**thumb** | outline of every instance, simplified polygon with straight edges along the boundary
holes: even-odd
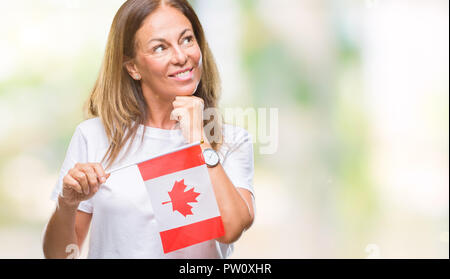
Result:
[[[170,116],[170,120],[174,120],[179,121],[180,119],[180,111],[179,109],[175,109],[171,112]]]

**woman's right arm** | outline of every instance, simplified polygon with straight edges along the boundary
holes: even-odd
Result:
[[[51,217],[46,227],[43,242],[43,249],[45,258],[66,258],[75,253],[79,254],[82,245],[89,229],[92,214],[87,213],[77,210],[77,208],[63,203],[61,196],[58,199],[58,205],[55,211]]]
[[[91,198],[98,190],[102,183],[104,183],[110,174],[106,175],[101,165],[97,163],[89,163],[85,164],[76,164],[63,179],[62,193],[58,197],[58,204],[56,209],[49,221],[46,227],[43,239],[43,250],[45,258],[65,258],[73,256],[75,252],[77,257],[81,247],[88,232],[92,214],[87,213],[77,210],[80,202]]]

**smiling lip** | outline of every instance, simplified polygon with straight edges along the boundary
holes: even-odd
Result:
[[[188,71],[192,71],[193,68],[186,68],[184,69],[183,69],[174,73],[170,74],[169,76],[173,77],[180,73],[182,73]]]
[[[169,75],[169,77],[178,81],[187,81],[192,79],[193,75],[193,69],[195,68],[189,68],[182,70],[175,73],[171,75]],[[176,74],[185,72],[188,71],[190,72],[184,76],[176,76]]]

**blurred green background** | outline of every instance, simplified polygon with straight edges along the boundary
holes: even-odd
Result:
[[[261,154],[261,137],[255,133],[255,184],[257,212],[255,223],[235,245],[234,258],[449,258],[449,2],[444,0],[419,1],[381,0],[191,0],[197,11],[218,64],[223,83],[221,108],[278,108],[278,148],[274,154]],[[0,0],[0,258],[42,258],[41,239],[43,229],[55,205],[49,198],[74,129],[83,119],[82,106],[98,74],[109,28],[115,13],[124,1],[112,0],[83,1],[79,0]]]

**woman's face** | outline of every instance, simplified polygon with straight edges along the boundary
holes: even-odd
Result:
[[[159,8],[145,19],[141,27],[136,34],[136,55],[133,68],[141,78],[142,88],[148,88],[155,94],[161,97],[171,99],[177,96],[188,96],[194,94],[201,79],[202,72],[201,61],[202,57],[200,48],[195,37],[192,26],[187,17],[175,8],[165,6]]]

